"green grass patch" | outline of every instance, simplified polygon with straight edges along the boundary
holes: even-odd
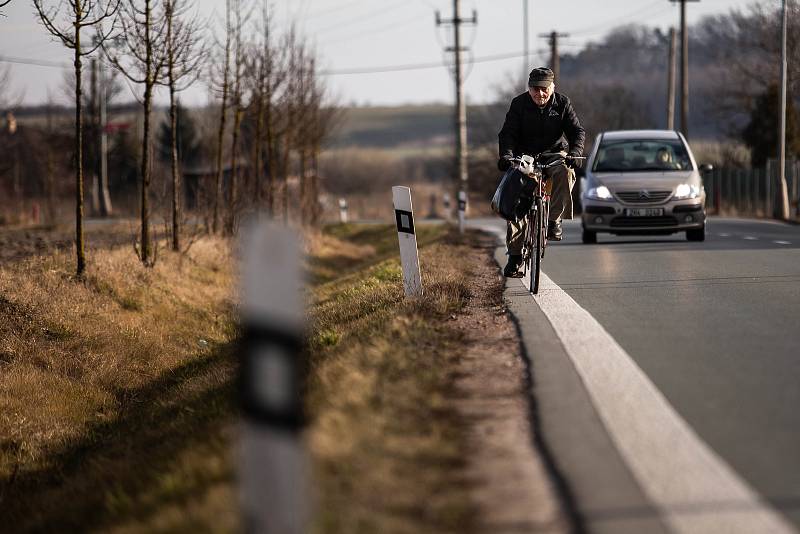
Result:
[[[468,298],[469,263],[451,259],[464,257],[464,245],[457,242],[445,226],[420,227],[425,294],[421,299],[411,300],[404,298],[401,267],[397,258],[397,234],[392,226],[337,225],[328,229],[328,236],[353,244],[372,243],[373,253],[353,261],[338,279],[314,287],[311,378],[308,406],[314,420],[310,432],[321,504],[314,531],[319,533],[372,532],[471,532],[475,514],[468,497],[469,486],[460,474],[466,456],[463,425],[448,400],[452,395],[451,368],[464,343],[461,334],[447,323],[451,313],[458,313]]]

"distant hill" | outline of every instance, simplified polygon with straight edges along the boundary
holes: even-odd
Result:
[[[336,148],[351,146],[378,148],[393,147],[407,145],[440,144],[447,143],[452,137],[452,107],[440,104],[429,105],[386,107],[353,107],[343,109],[341,122],[330,142],[331,146]]]
[[[351,107],[343,109],[339,126],[328,141],[329,148],[359,147],[368,148],[431,148],[452,145],[454,141],[454,126],[453,107],[445,104],[430,104],[426,105],[406,105],[394,107]],[[494,117],[487,119],[487,114],[492,115],[491,106],[470,106],[468,110],[468,126],[471,144],[489,139],[495,140],[503,119],[502,114],[493,113]]]

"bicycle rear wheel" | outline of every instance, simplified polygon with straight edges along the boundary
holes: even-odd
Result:
[[[531,232],[532,240],[531,255],[532,257],[530,273],[530,282],[529,291],[533,294],[538,294],[543,247],[543,232],[546,231],[543,227],[544,216],[542,202],[542,198],[535,198],[535,209],[531,223],[533,227]]]

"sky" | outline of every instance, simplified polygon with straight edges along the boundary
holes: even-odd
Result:
[[[453,57],[443,49],[452,45],[453,31],[450,25],[437,26],[435,13],[439,11],[443,20],[453,17],[453,0],[293,0],[271,2],[277,32],[282,31],[294,24],[316,49],[320,68],[333,99],[341,104],[388,105],[453,101],[454,85],[450,69],[442,63]],[[680,10],[677,3],[660,0],[528,0],[530,65],[524,62],[523,0],[461,0],[461,16],[469,18],[476,11],[477,25],[462,25],[462,45],[470,48],[463,58],[471,62],[466,67],[465,94],[469,104],[491,101],[499,86],[514,84],[524,91],[524,72],[535,66],[546,65],[549,57],[547,41],[540,34],[556,31],[570,35],[559,40],[562,52],[576,52],[588,42],[600,40],[614,26],[637,23],[664,29],[679,25]],[[12,0],[0,18],[0,64],[11,65],[14,90],[22,97],[24,104],[44,103],[50,93],[64,104],[63,72],[70,68],[70,52],[48,34],[35,15],[31,0]],[[686,3],[689,24],[705,16],[746,8],[756,0],[703,0]],[[198,14],[208,20],[209,28],[220,25],[225,0],[194,0]],[[199,82],[182,96],[188,105],[204,105],[209,99],[207,87]],[[29,65],[23,63],[43,62],[47,65]],[[778,6],[780,0],[764,0]],[[165,103],[166,93],[156,97]],[[260,4],[264,0],[249,0]]]

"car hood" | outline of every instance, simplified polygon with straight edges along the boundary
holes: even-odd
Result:
[[[687,171],[652,172],[630,173],[593,173],[593,179],[598,182],[613,190],[639,189],[658,190],[672,190],[679,185],[683,183],[695,183],[698,178],[697,171]]]

